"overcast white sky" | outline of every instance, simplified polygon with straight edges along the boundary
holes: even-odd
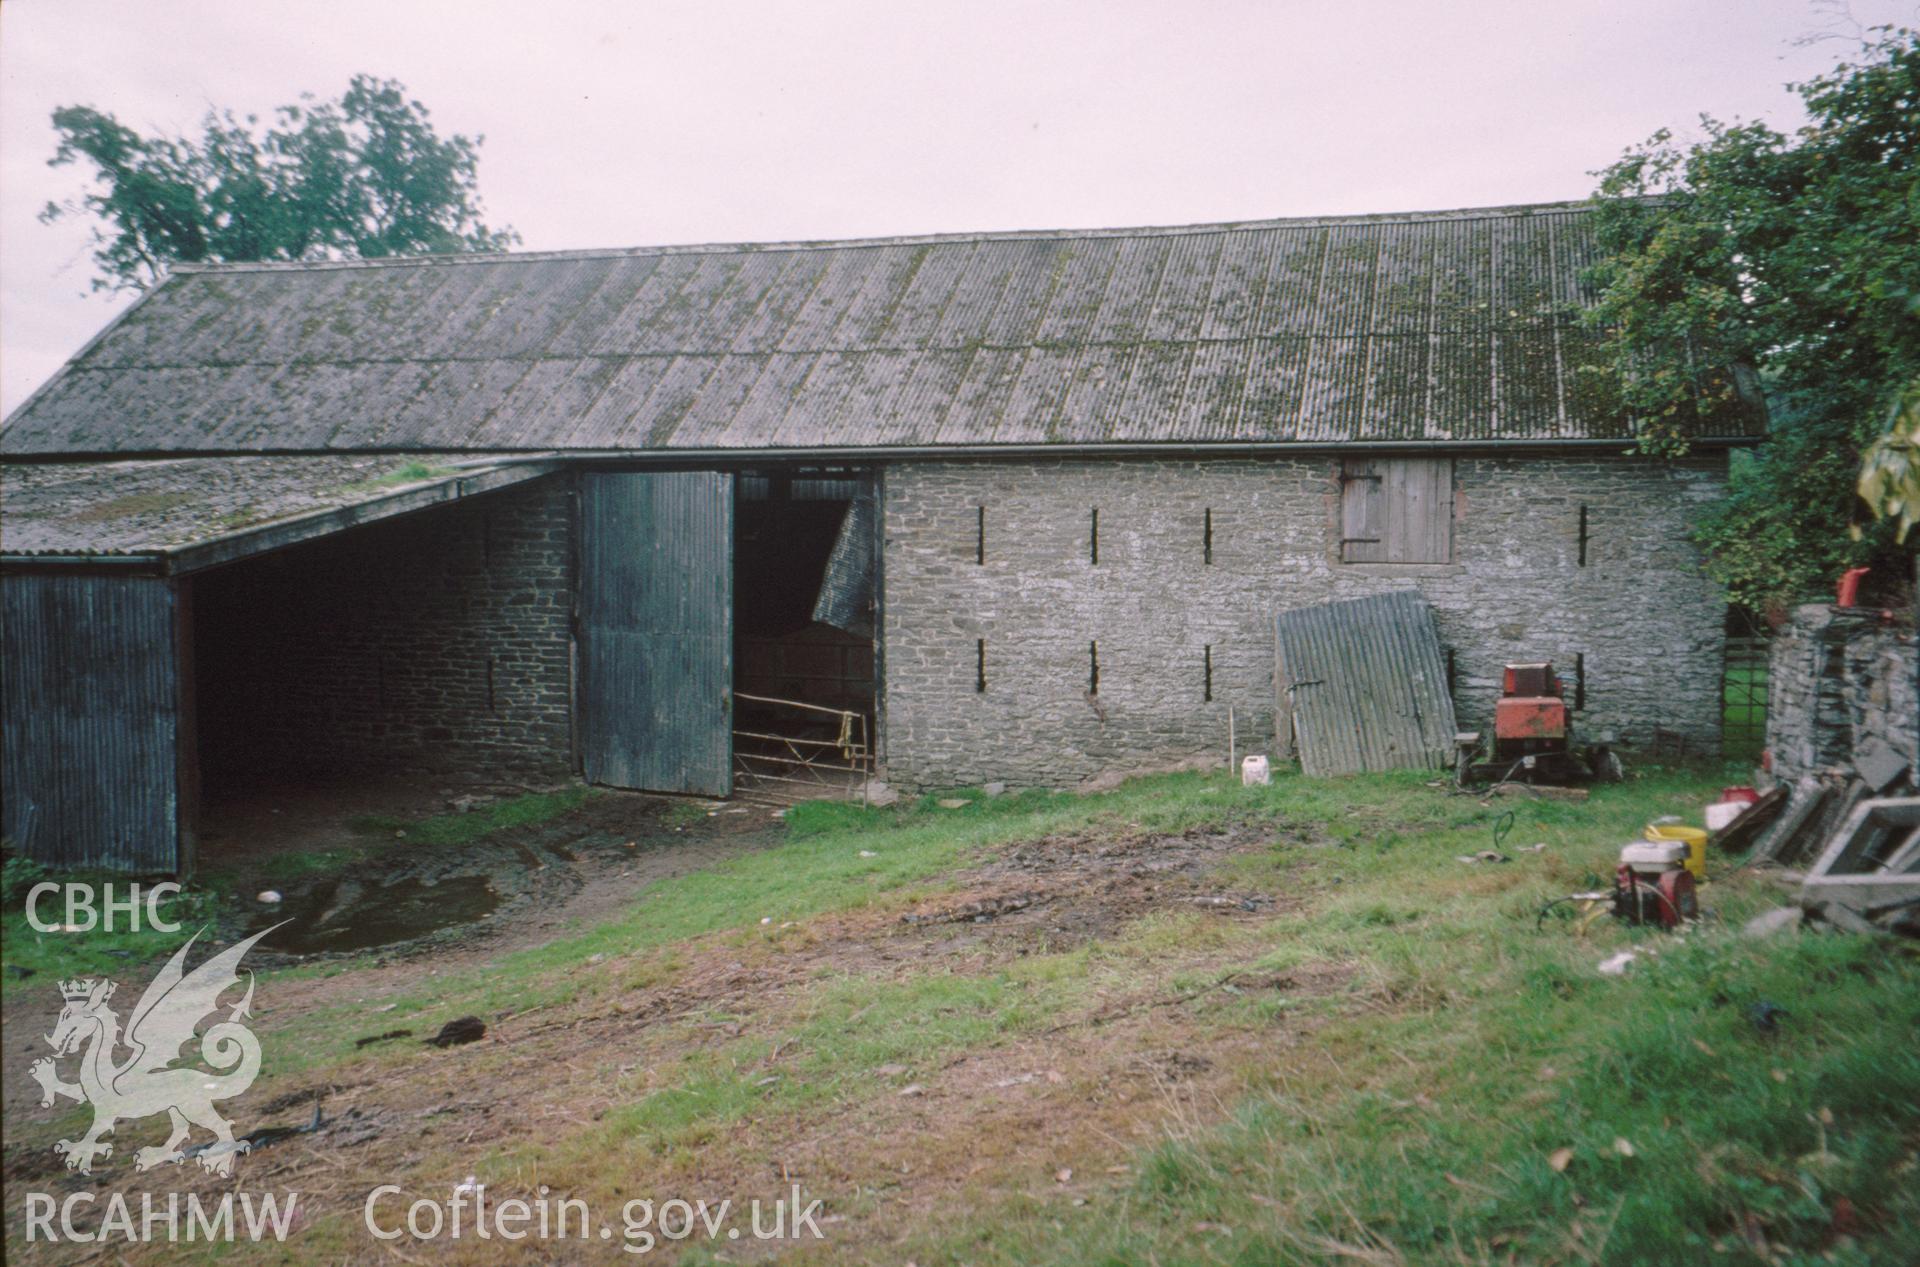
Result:
[[[491,223],[516,226],[528,250],[951,231],[1188,223],[1282,216],[1449,208],[1584,197],[1593,171],[1660,126],[1688,129],[1702,111],[1793,126],[1800,119],[1784,83],[1830,67],[1843,44],[1795,48],[1797,38],[1850,23],[1812,0],[1156,0],[691,0],[8,0],[0,10],[0,408],[10,410],[129,300],[88,295],[92,266],[85,227],[36,223],[38,209],[79,189],[79,171],[46,167],[54,142],[47,116],[59,104],[93,104],[139,130],[192,130],[210,105],[263,114],[305,91],[336,97],[355,71],[399,79],[430,108],[441,131],[486,135],[479,176]],[[1915,22],[1913,0],[1854,0],[1851,23]]]

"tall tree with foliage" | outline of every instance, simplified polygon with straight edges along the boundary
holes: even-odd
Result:
[[[1606,335],[1610,371],[1646,453],[1684,454],[1706,424],[1741,406],[1733,366],[1755,369],[1771,410],[1770,436],[1756,451],[1735,456],[1729,496],[1697,526],[1712,568],[1735,601],[1759,611],[1827,592],[1842,568],[1871,563],[1884,576],[1912,576],[1892,524],[1872,522],[1857,495],[1862,453],[1881,435],[1896,404],[1920,377],[1920,33],[1882,27],[1833,72],[1794,87],[1810,121],[1790,136],[1758,123],[1730,124],[1703,117],[1701,139],[1686,144],[1663,130],[1603,171],[1596,199],[1603,260],[1592,272],[1602,297],[1590,318]]]
[[[49,203],[43,222],[79,215],[96,220],[95,289],[143,289],[157,280],[168,262],[371,258],[391,255],[505,249],[520,240],[511,228],[491,229],[482,221],[476,174],[481,137],[438,136],[422,103],[408,97],[402,84],[361,75],[337,101],[316,102],[311,96],[277,110],[270,125],[226,111],[208,112],[199,138],[140,135],[111,115],[83,105],[58,108],[52,117],[59,141],[51,166],[87,165],[94,179],[90,190],[65,204]]]

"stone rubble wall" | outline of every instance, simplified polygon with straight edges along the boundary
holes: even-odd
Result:
[[[1775,777],[1790,783],[1809,774],[1850,769],[1857,749],[1871,737],[1882,740],[1907,762],[1910,778],[1920,755],[1920,699],[1916,698],[1916,643],[1913,629],[1883,619],[1878,609],[1839,608],[1824,603],[1799,607],[1772,639],[1769,654],[1767,744]]]
[[[1587,707],[1574,718],[1582,734],[1612,728],[1625,743],[1649,743],[1656,726],[1683,736],[1690,752],[1719,750],[1725,602],[1686,535],[1691,514],[1724,494],[1726,455],[1707,452],[1671,463],[1636,456],[1528,454],[1457,457],[1453,563],[1353,564],[1339,562],[1339,458],[1331,456],[1193,460],[946,460],[889,465],[884,475],[884,752],[891,778],[910,788],[1003,780],[1019,785],[1062,785],[1111,769],[1226,757],[1231,706],[1240,754],[1274,750],[1272,612],[1403,588],[1419,588],[1435,607],[1442,643],[1454,653],[1455,700],[1462,728],[1488,730],[1506,662],[1551,659],[1574,695],[1576,656],[1584,656]],[[1587,508],[1587,564],[1579,562],[1580,507]],[[1099,562],[1090,560],[1091,511],[1098,509]],[[1099,692],[1089,695],[1093,644],[1098,644]],[[1203,527],[1211,511],[1212,563],[1204,561]],[[976,561],[981,510],[985,516],[985,562]],[[980,642],[985,641],[986,689],[978,690]]]
[[[196,580],[202,726],[216,768],[221,744],[244,746],[227,761],[293,767],[428,772],[485,780],[564,780],[572,771],[571,689],[572,519],[568,478],[555,476],[460,503],[366,526],[216,571]]]

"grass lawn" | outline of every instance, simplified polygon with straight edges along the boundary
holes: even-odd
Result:
[[[798,1182],[828,1210],[827,1240],[784,1247],[797,1261],[919,1263],[1920,1262],[1920,963],[1909,944],[1816,932],[1748,940],[1739,923],[1785,896],[1770,880],[1717,858],[1705,922],[1682,937],[1600,923],[1584,935],[1534,916],[1547,898],[1602,884],[1621,842],[1662,813],[1697,819],[1726,770],[1646,770],[1582,803],[1453,795],[1413,774],[1242,787],[1223,776],[1163,775],[1093,798],[1030,792],[944,808],[932,797],[884,811],[817,802],[791,813],[782,843],[657,883],[619,914],[510,949],[400,971],[340,965],[265,978],[263,1100],[325,1092],[329,1111],[374,1127],[364,1141],[292,1140],[260,1155],[278,1185],[312,1193],[302,1261],[381,1256],[359,1225],[359,1199],[377,1182],[440,1193],[472,1174],[500,1195],[550,1189],[614,1211],[634,1196],[769,1197]],[[356,1049],[355,1035],[403,1025],[420,1033],[467,1011],[488,1018],[489,1041],[444,1052],[399,1043]],[[72,1119],[27,1120],[9,1098],[9,1156],[72,1126]],[[746,1255],[696,1239],[660,1251],[696,1263]],[[1601,976],[1595,964],[1626,947],[1645,952],[1625,977]],[[465,1243],[461,1261],[523,1261],[505,1246]],[[1503,864],[1459,861],[1491,846],[1507,811]],[[156,1247],[151,1260],[187,1261],[186,1247]]]

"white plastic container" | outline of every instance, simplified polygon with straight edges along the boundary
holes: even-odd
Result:
[[[1628,844],[1621,850],[1620,861],[1640,875],[1657,875],[1683,866],[1688,853],[1687,843],[1680,841],[1647,841],[1643,840]]]
[[[1268,757],[1264,755],[1248,755],[1242,762],[1242,776],[1243,786],[1268,785],[1271,781],[1271,774]]]

